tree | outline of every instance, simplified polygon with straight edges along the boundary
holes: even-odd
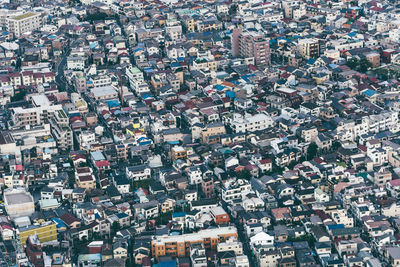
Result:
[[[180,117],[176,117],[176,127],[179,128],[181,127],[181,118]]]
[[[368,71],[368,69],[372,67],[371,61],[370,63],[366,58],[364,58],[360,60],[359,69],[361,72],[366,73],[364,72]]]
[[[335,141],[332,142],[332,148],[331,146],[332,151],[335,151],[341,147],[341,143],[335,140]]]
[[[118,221],[114,221],[111,227],[111,228],[115,234],[117,232],[121,229],[121,226],[119,222]]]
[[[318,147],[314,142],[310,144],[307,149],[307,159],[309,160],[314,158],[317,154],[318,151]]]
[[[357,58],[351,58],[347,61],[346,65],[352,69],[356,69],[359,64],[359,63]]]
[[[107,18],[109,16],[105,13],[103,12],[99,12],[97,13],[89,14],[86,18],[87,21],[92,21],[103,20]]]
[[[237,178],[240,179],[249,180],[253,177],[252,176],[249,170],[245,169],[246,170],[239,171],[237,174]]]
[[[18,93],[11,97],[11,102],[24,100],[25,94],[26,96],[26,92],[24,91],[22,91]]]

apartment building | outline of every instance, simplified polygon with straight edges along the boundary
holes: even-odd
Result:
[[[7,30],[15,35],[15,37],[19,37],[25,33],[31,32],[38,29],[42,26],[42,14],[33,12],[28,12],[23,14],[9,18],[7,20]]]
[[[5,209],[7,213],[11,218],[15,218],[23,216],[29,216],[33,214],[35,210],[34,200],[30,193],[25,191],[24,189],[8,189],[4,191],[4,203]]]
[[[227,227],[222,227],[215,229],[210,229],[200,230],[199,232],[173,236],[164,235],[162,236],[155,236],[152,241],[152,255],[157,259],[161,256],[186,257],[190,256],[190,250],[191,244],[202,243],[206,249],[216,250],[219,243],[224,242],[230,238],[233,237],[237,238],[238,236],[236,227],[232,226]]]
[[[300,39],[298,42],[298,48],[299,52],[302,57],[307,59],[312,58],[317,58],[319,55],[319,43],[317,39]]]
[[[22,126],[40,125],[49,121],[49,119],[53,117],[56,112],[62,110],[62,105],[49,105],[47,106],[40,106],[29,108],[16,107],[11,109],[11,116],[14,129]]]
[[[229,203],[237,199],[241,199],[242,195],[242,193],[247,193],[251,192],[251,186],[248,181],[240,179],[240,180],[235,181],[233,182],[229,182],[225,183],[221,190],[222,198],[222,200]]]
[[[205,128],[202,131],[201,135],[203,143],[208,143],[210,144],[214,142],[215,140],[213,139],[218,139],[219,142],[219,135],[225,134],[226,132],[225,126],[221,123],[217,122],[218,123],[213,123],[207,124]]]
[[[53,221],[49,221],[38,225],[31,225],[24,227],[19,228],[17,231],[17,235],[21,246],[24,246],[29,236],[33,235],[37,235],[37,236],[41,243],[46,242],[57,240],[57,225]]]
[[[151,169],[146,165],[139,165],[137,166],[132,166],[126,167],[126,176],[130,179],[134,181],[136,181],[148,179],[151,177]]]
[[[73,133],[70,127],[69,126],[69,120],[67,116],[64,111],[65,110],[57,110],[59,111],[55,112],[53,117],[51,121],[50,122],[53,136],[54,136],[57,142],[58,148],[66,150],[68,149],[72,149],[74,144],[73,139]]]
[[[232,52],[235,57],[245,57],[243,58],[253,57],[256,65],[268,65],[270,62],[270,54],[269,39],[264,36],[264,34],[258,32],[252,31],[248,31],[244,32],[240,29],[235,29],[233,32],[231,41],[232,45]]]
[[[240,114],[236,113],[227,121],[230,123],[231,127],[235,133],[242,133],[251,132],[268,129],[268,128],[273,127],[274,123],[273,119],[269,116],[263,113],[261,113],[254,115],[247,115],[243,116]]]

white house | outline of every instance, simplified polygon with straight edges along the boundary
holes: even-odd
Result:
[[[324,192],[319,188],[318,188],[314,190],[314,197],[317,202],[329,202],[330,198],[329,195]]]
[[[274,244],[274,237],[264,232],[261,232],[255,235],[250,238],[250,246],[252,247],[262,245],[260,246],[265,246],[269,247],[270,246],[272,247]]]

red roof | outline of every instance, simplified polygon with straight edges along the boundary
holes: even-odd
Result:
[[[16,166],[16,170],[19,171],[23,171],[24,169],[23,165],[19,164],[17,165]]]
[[[60,219],[65,223],[68,225],[70,225],[75,222],[79,222],[79,220],[71,214],[67,213],[64,213],[64,214],[60,216]]]
[[[262,163],[262,165],[265,164],[272,163],[272,160],[267,158],[268,159],[264,159],[259,161],[261,165]]]
[[[390,185],[393,186],[400,186],[400,179],[396,179],[389,181]]]
[[[107,160],[104,160],[100,161],[96,161],[95,163],[97,167],[102,168],[100,167],[105,167],[110,166],[110,164]]]

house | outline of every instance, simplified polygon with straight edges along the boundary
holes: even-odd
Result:
[[[116,176],[112,176],[113,182],[118,191],[122,194],[126,194],[130,192],[130,183],[126,176],[124,175],[114,175]]]
[[[140,165],[136,166],[132,166],[126,167],[126,177],[131,180],[136,181],[150,179],[151,177],[151,169],[146,165]]]
[[[264,232],[260,232],[250,238],[250,242],[249,242],[251,247],[262,246],[269,247],[273,247],[274,243],[274,236],[272,236]]]
[[[222,207],[218,206],[217,207],[213,207],[210,209],[210,213],[213,217],[215,222],[217,225],[222,224],[226,224],[230,222],[229,216]]]
[[[117,239],[113,244],[112,246],[113,252],[113,257],[116,258],[127,258],[128,256],[128,243],[124,240]]]

